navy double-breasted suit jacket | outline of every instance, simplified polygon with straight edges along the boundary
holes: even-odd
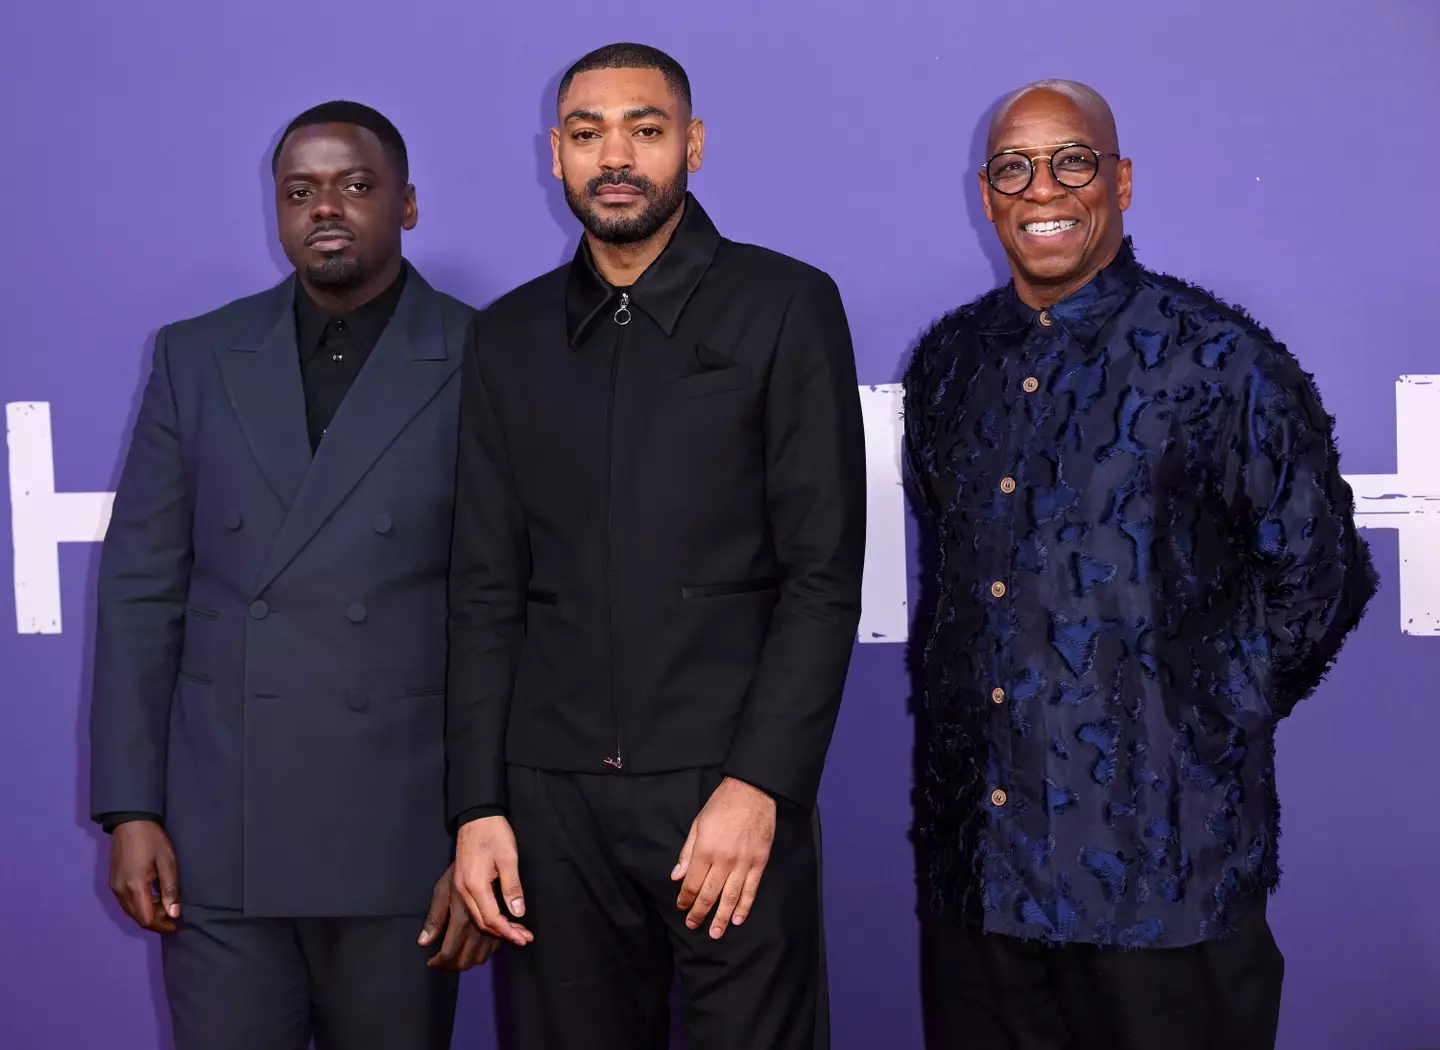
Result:
[[[102,553],[91,735],[91,812],[146,811],[161,814],[178,854],[182,901],[260,916],[356,916],[423,912],[453,848],[445,820],[443,739],[448,565],[462,344],[473,310],[428,286],[412,269],[396,312],[312,456],[307,430],[293,309],[295,280],[161,331]]]

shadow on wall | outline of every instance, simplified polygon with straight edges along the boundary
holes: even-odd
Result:
[[[986,218],[980,191],[981,168],[989,156],[988,143],[989,126],[993,115],[1005,96],[998,97],[987,107],[972,136],[968,157],[975,161],[966,176],[965,191],[967,214],[979,245],[994,273],[994,285],[999,286],[1009,282],[1011,278],[1008,262],[991,222]]]
[[[578,245],[579,235],[578,223],[566,200],[562,184],[553,174],[553,160],[550,133],[558,118],[557,94],[565,71],[561,70],[547,81],[539,100],[539,129],[535,137],[536,177],[544,194],[547,212],[565,237],[566,247],[556,262],[557,266],[570,261]]]
[[[172,1034],[164,992],[159,936],[142,930],[121,910],[109,887],[110,838],[91,819],[89,797],[89,715],[92,701],[94,656],[96,637],[97,589],[101,549],[99,544],[86,544],[82,658],[77,668],[80,678],[76,692],[80,698],[75,729],[75,754],[82,757],[75,764],[76,824],[91,842],[94,850],[93,886],[96,898],[122,938],[144,941],[150,997],[155,1014],[159,1050],[173,1050]],[[151,331],[138,358],[140,370],[126,416],[123,441],[117,444],[114,461],[109,472],[109,492],[116,490],[149,374],[156,331]]]

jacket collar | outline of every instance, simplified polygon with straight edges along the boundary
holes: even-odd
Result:
[[[721,242],[720,234],[692,194],[686,194],[682,217],[666,247],[626,292],[630,295],[630,305],[641,310],[669,335],[673,335],[683,310],[709,267]],[[583,235],[568,271],[565,297],[568,343],[575,348],[621,293],[601,275],[595,265],[586,239]]]
[[[1115,258],[1088,283],[1050,308],[1049,314],[1079,342],[1088,343],[1132,296],[1143,278],[1145,272],[1136,259],[1131,238],[1126,236]],[[1029,328],[1040,312],[1024,304],[1017,295],[1012,281],[1002,291],[1000,307],[987,331],[994,333],[1014,331]]]

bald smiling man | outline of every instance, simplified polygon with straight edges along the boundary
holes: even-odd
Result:
[[[1048,80],[1015,91],[997,109],[977,187],[1009,262],[1012,281],[942,319],[920,342],[906,376],[907,465],[942,554],[921,721],[925,750],[918,819],[928,909],[922,958],[930,1047],[1008,1050],[1242,1050],[1274,1046],[1284,962],[1266,923],[1265,898],[1278,882],[1274,728],[1317,685],[1376,588],[1319,393],[1290,352],[1247,315],[1198,288],[1142,268],[1122,227],[1134,184],[1109,105],[1090,87]]]

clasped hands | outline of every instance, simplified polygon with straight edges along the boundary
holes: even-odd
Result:
[[[682,882],[676,901],[677,908],[686,911],[686,926],[696,930],[710,918],[709,936],[719,939],[730,925],[741,925],[750,914],[770,853],[776,826],[776,802],[770,795],[742,781],[726,777],[694,820],[671,875],[672,882]],[[504,816],[492,816],[471,821],[459,830],[454,878],[455,888],[476,925],[486,933],[522,947],[533,942],[534,934],[518,921],[525,916],[525,900],[518,867],[518,850],[511,826]]]

